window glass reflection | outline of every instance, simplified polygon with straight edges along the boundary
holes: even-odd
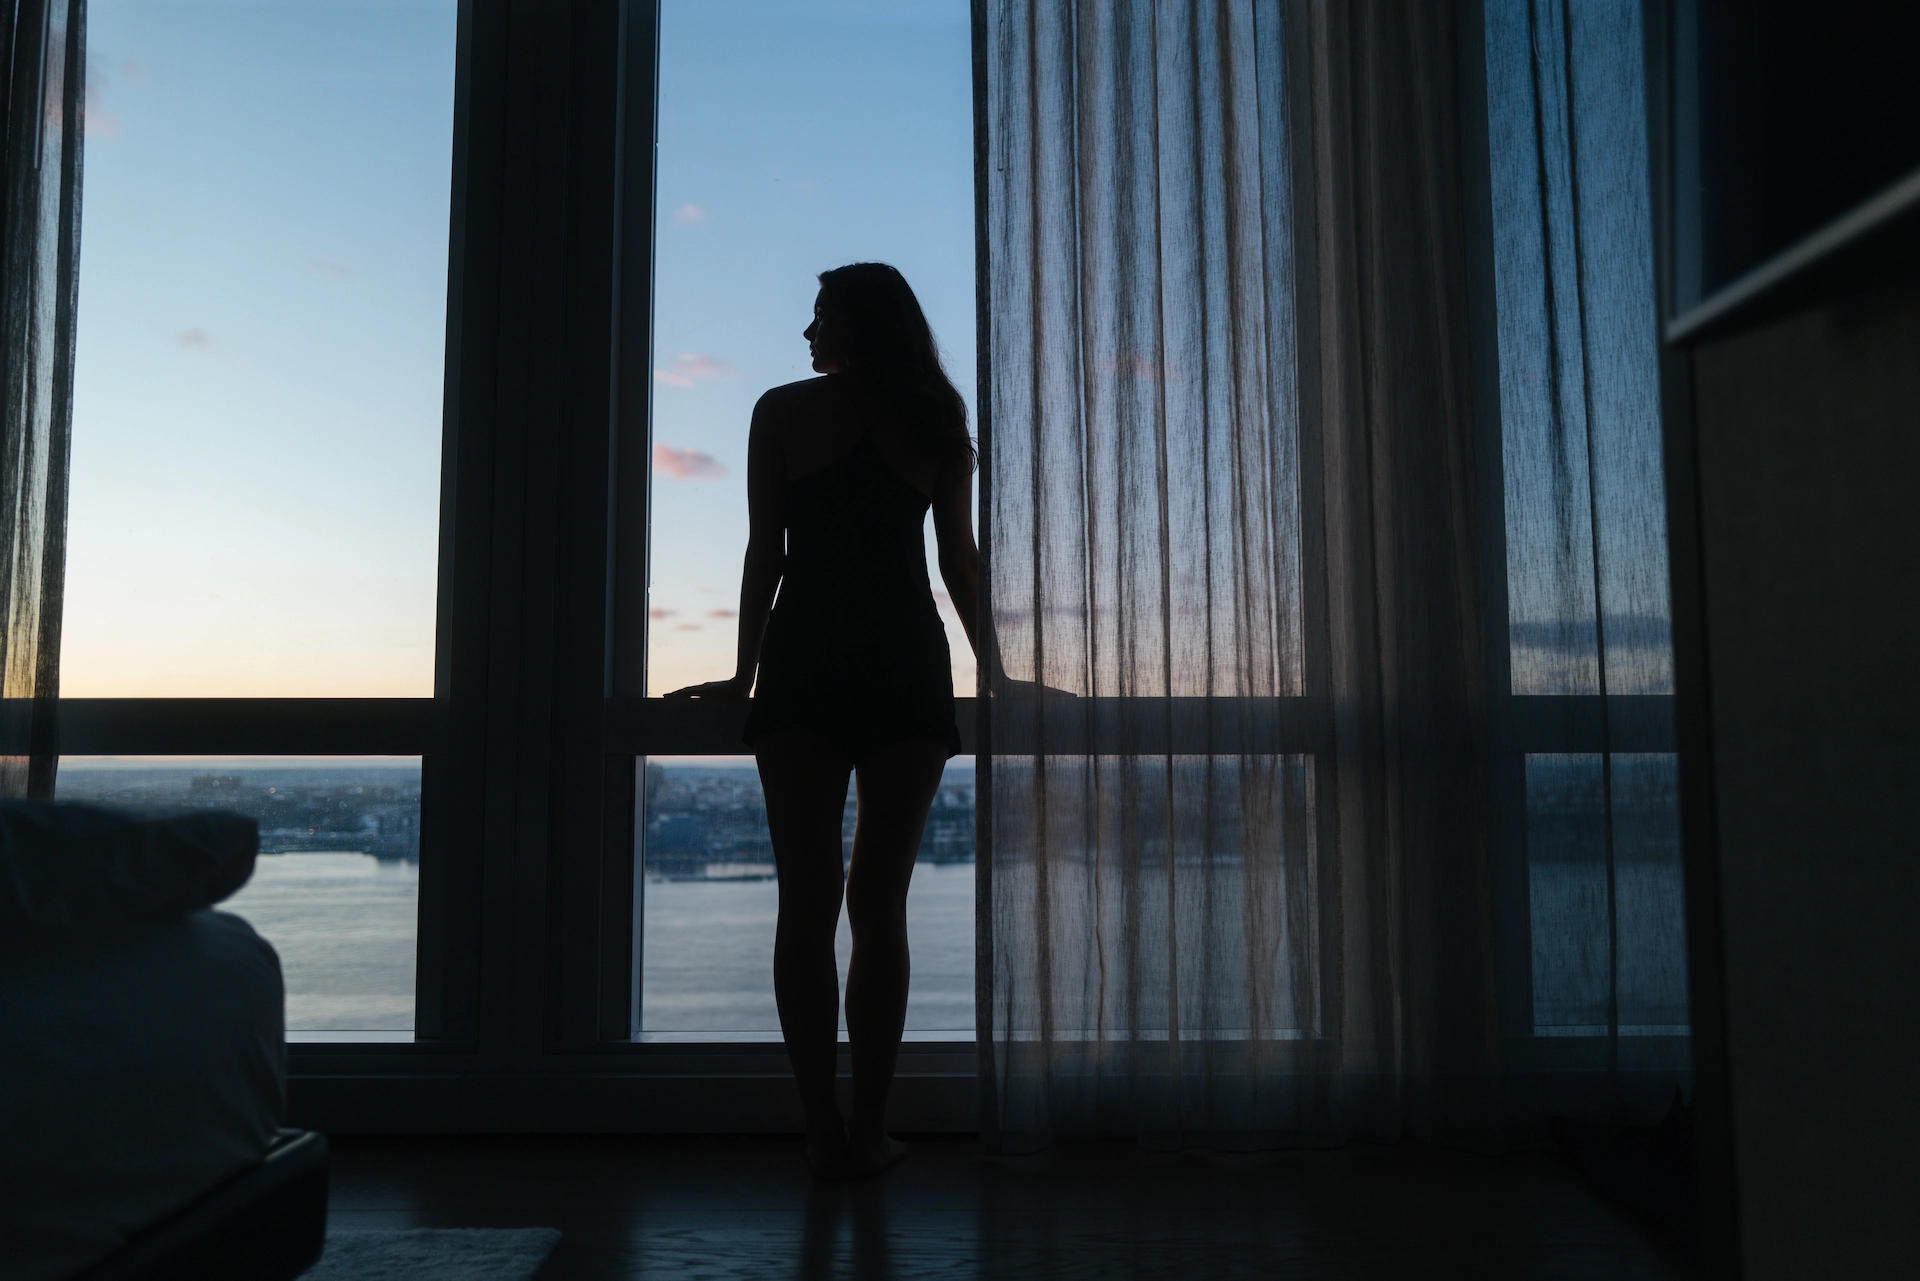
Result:
[[[1604,773],[1600,754],[1533,754],[1526,757],[1528,861],[1535,1035],[1605,1037],[1616,1004],[1620,1035],[1685,1035],[1689,1024],[1676,756],[1665,753],[1615,753]]]
[[[421,777],[419,757],[295,758],[72,757],[62,757],[57,779],[57,799],[146,807],[210,808],[238,812],[259,822],[262,849],[250,881],[219,907],[246,918],[279,954],[286,988],[286,1017],[289,1040],[410,1041],[414,1027]]]
[[[640,1040],[780,1040],[771,979],[778,888],[758,776],[751,757],[655,758],[644,762],[641,817],[643,856]],[[974,771],[972,757],[955,757],[948,765],[925,830],[907,901],[912,967],[906,1027],[908,1040],[972,1039],[974,1023]],[[843,981],[852,942],[843,914],[835,944]],[[850,786],[843,822],[843,844],[850,856],[856,809]]]

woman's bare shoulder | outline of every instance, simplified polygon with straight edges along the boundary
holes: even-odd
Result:
[[[785,416],[806,412],[822,404],[830,394],[830,376],[824,375],[774,387],[762,394],[756,407],[756,412]]]

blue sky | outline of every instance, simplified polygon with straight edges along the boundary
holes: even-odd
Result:
[[[454,29],[451,0],[183,3],[166,0],[95,0],[89,7],[89,97],[63,689],[69,695],[425,695],[431,687]]]
[[[662,23],[655,305],[654,511],[649,682],[651,693],[732,673],[740,561],[745,545],[745,449],[752,405],[765,388],[812,376],[800,331],[809,323],[817,272],[850,261],[878,258],[901,268],[922,300],[956,383],[972,402],[974,358],[971,54],[966,0],[888,0],[884,3],[796,3],[777,0],[665,0]],[[972,692],[972,657],[949,609],[958,692]]]
[[[446,0],[93,0],[69,562],[62,684],[68,696],[423,696],[431,691],[455,4]],[[818,270],[862,257],[894,261],[918,288],[963,392],[973,392],[970,68],[965,0],[666,0],[662,48],[655,440],[667,450],[655,475],[654,688],[721,675],[731,664],[735,596],[745,536],[744,451],[751,404],[764,388],[809,375],[802,340]],[[955,633],[963,692],[971,686],[971,662]]]

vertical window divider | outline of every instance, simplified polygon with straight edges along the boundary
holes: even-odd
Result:
[[[630,0],[622,6],[621,53],[617,146],[616,267],[618,285],[613,362],[615,408],[610,447],[611,532],[606,670],[603,692],[610,717],[603,747],[606,806],[596,1040],[629,1043],[638,1023],[644,896],[641,840],[643,799],[637,778],[645,753],[613,731],[613,720],[646,695],[651,494],[651,367],[655,190],[656,186],[659,0]]]
[[[1460,114],[1464,211],[1469,258],[1467,274],[1477,436],[1476,475],[1478,480],[1483,633],[1486,639],[1484,671],[1493,755],[1489,814],[1493,816],[1490,849],[1495,918],[1504,924],[1495,945],[1500,950],[1500,1025],[1503,1038],[1524,1043],[1532,1037],[1531,939],[1525,821],[1526,807],[1525,756],[1513,726],[1502,410],[1501,406],[1484,5],[1479,0],[1469,0],[1462,10],[1458,52],[1463,100]]]

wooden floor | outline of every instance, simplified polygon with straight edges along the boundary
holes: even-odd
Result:
[[[758,1139],[486,1138],[341,1138],[333,1141],[331,1223],[340,1228],[549,1226],[565,1234],[541,1281],[614,1278],[1194,1278],[1445,1278],[1621,1281],[1691,1276],[1672,1253],[1611,1207],[1595,1200],[1549,1153],[1478,1157],[1409,1145],[1246,1156],[1147,1153],[1129,1145],[1076,1146],[1018,1159],[984,1158],[968,1140],[921,1140],[906,1163],[875,1182],[849,1186],[814,1185],[803,1172],[798,1141]]]

